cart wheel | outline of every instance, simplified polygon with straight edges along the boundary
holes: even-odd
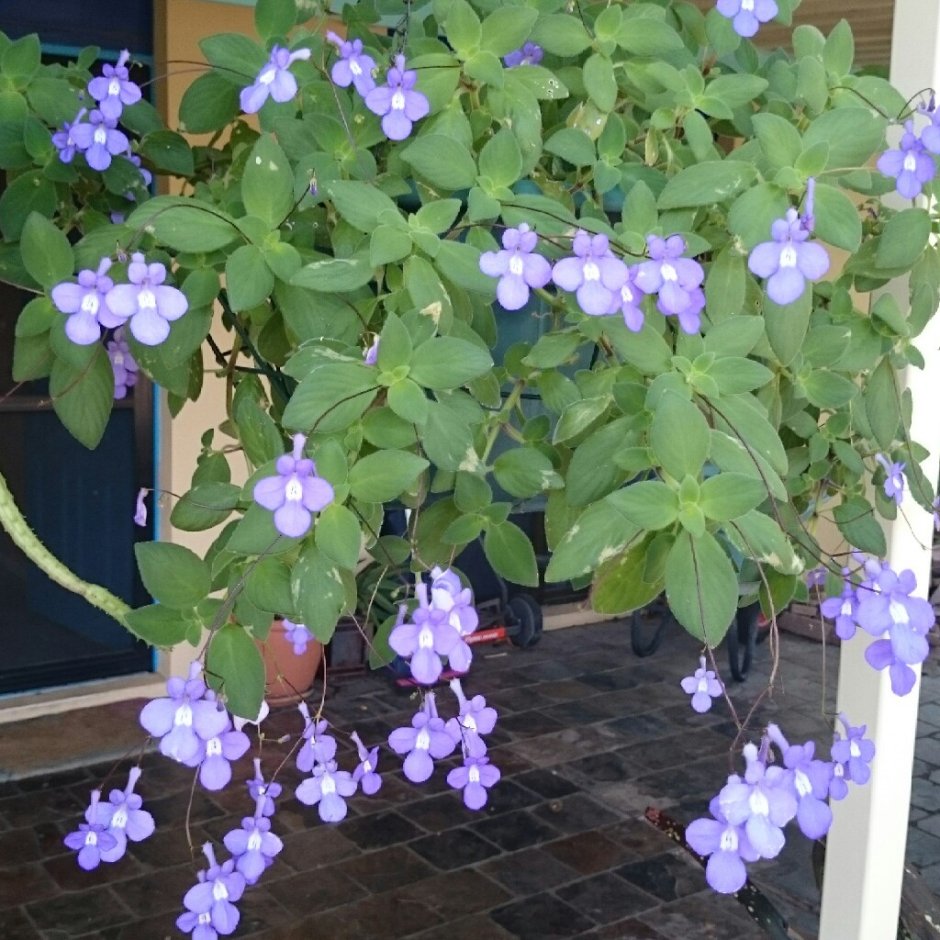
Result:
[[[631,647],[635,655],[641,658],[647,657],[655,653],[661,643],[666,625],[673,618],[663,600],[658,599],[646,607],[634,612],[631,618],[630,631]]]
[[[757,627],[757,619],[760,608],[759,604],[753,604],[743,608],[739,609],[727,635],[727,644],[730,669],[733,679],[738,682],[745,681],[751,667],[756,643]]]
[[[534,646],[540,640],[543,624],[543,617],[541,607],[532,596],[524,593],[512,595],[508,600],[507,607],[515,622],[514,629],[510,634],[510,641],[517,647],[524,649]]]

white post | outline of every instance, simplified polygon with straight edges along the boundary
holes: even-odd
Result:
[[[852,786],[846,800],[833,804],[834,822],[828,838],[819,940],[883,940],[896,936],[903,877],[920,683],[903,699],[892,693],[887,671],[876,672],[864,661],[864,651],[872,639],[861,632],[842,646],[837,704],[853,725],[866,724],[877,749],[868,786]],[[940,89],[940,5],[932,0],[896,0],[893,30],[891,80],[906,97],[928,87]],[[915,343],[927,362],[924,370],[908,368],[901,380],[914,396],[912,437],[932,452],[921,468],[929,480],[937,480],[940,433],[936,402],[940,399],[940,315],[934,319]],[[930,577],[932,518],[908,497],[896,522],[888,526],[888,561],[894,570],[912,569],[916,575],[919,596],[928,596]]]

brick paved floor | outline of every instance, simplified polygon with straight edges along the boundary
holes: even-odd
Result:
[[[503,715],[490,752],[505,774],[484,811],[472,815],[446,786],[441,768],[422,788],[404,782],[393,754],[383,752],[384,785],[377,798],[354,797],[347,820],[337,826],[321,825],[315,812],[285,794],[274,822],[286,848],[258,885],[245,892],[237,937],[279,940],[400,938],[497,940],[501,938],[591,937],[684,940],[746,940],[762,936],[737,902],[708,892],[700,868],[641,818],[646,805],[657,805],[685,822],[700,814],[725,779],[733,726],[724,703],[704,717],[693,714],[676,683],[695,666],[696,647],[677,629],[650,660],[633,657],[623,622],[549,633],[533,651],[479,647],[467,690],[484,692]],[[61,843],[109,767],[92,767],[0,784],[0,939],[5,940],[63,940],[74,937],[108,940],[160,940],[178,936],[173,923],[195,871],[184,825],[192,773],[149,753],[139,789],[158,823],[157,833],[118,863],[84,874]],[[935,890],[940,888],[940,682],[936,665],[927,664],[908,854]],[[828,741],[830,722],[822,716],[821,646],[796,637],[783,636],[784,687],[760,708],[759,721],[778,718],[789,739]],[[392,727],[406,723],[414,703],[376,677],[331,683],[326,715],[341,732],[356,728],[367,742],[380,741]],[[802,937],[815,936],[818,901],[806,840],[795,835],[779,861],[754,866],[755,879],[772,897]],[[217,841],[250,809],[244,787],[248,760],[228,790],[214,795],[197,789],[190,814],[192,844]],[[768,673],[768,649],[762,645],[752,679],[733,691],[737,706],[745,711]],[[268,737],[297,732],[301,719],[292,708],[271,716]],[[827,649],[828,707],[834,693],[837,652]],[[267,740],[264,766],[270,768],[289,747]],[[291,792],[300,775],[287,768],[281,776]],[[126,764],[109,783],[122,786]],[[352,755],[345,749],[340,762],[349,767]],[[65,757],[72,736],[60,742]]]

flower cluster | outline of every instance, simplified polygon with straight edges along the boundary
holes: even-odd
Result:
[[[192,934],[195,940],[216,940],[218,935],[229,935],[237,929],[241,914],[235,904],[243,895],[246,885],[245,875],[236,870],[236,861],[231,858],[221,865],[217,863],[212,845],[207,842],[202,848],[208,862],[208,868],[198,873],[197,882],[184,896],[183,903],[186,910],[177,920],[176,925],[182,932]]]
[[[933,157],[940,154],[940,131],[936,110],[925,112],[932,121],[919,137],[916,133],[913,120],[907,120],[897,148],[892,148],[882,153],[877,162],[877,169],[886,176],[895,178],[897,193],[906,199],[913,199],[920,195],[924,186],[935,178],[937,166]]]
[[[871,774],[868,765],[874,757],[874,744],[864,737],[865,727],[854,728],[840,715],[846,731],[845,739],[836,734],[829,761],[815,757],[815,743],[811,741],[798,745],[791,745],[776,725],[770,724],[760,746],[750,743],[742,749],[746,767],[744,775],[732,774],[708,807],[712,817],[696,819],[686,829],[686,839],[694,850],[707,858],[706,879],[712,888],[721,893],[736,893],[745,883],[747,876],[745,862],[776,858],[785,844],[784,827],[795,818],[799,830],[809,839],[819,839],[827,833],[832,823],[832,813],[826,799],[842,799],[848,793],[846,781],[863,784]],[[774,763],[773,745],[777,747],[781,763]]]
[[[916,578],[911,570],[898,573],[875,559],[857,555],[861,579],[857,586],[846,569],[841,594],[823,601],[820,608],[823,616],[835,620],[836,633],[843,640],[852,639],[858,626],[876,638],[865,651],[866,661],[877,670],[888,669],[892,690],[899,695],[907,695],[914,686],[916,675],[911,667],[924,662],[930,650],[926,636],[936,619],[932,607],[927,600],[911,596],[916,587]]]
[[[271,49],[268,61],[261,70],[253,83],[240,91],[240,106],[243,112],[250,114],[257,113],[262,107],[269,97],[278,104],[292,100],[298,92],[298,85],[295,77],[290,71],[290,66],[296,61],[309,59],[311,55],[310,48],[302,48],[294,51],[275,45]]]
[[[458,673],[467,673],[472,659],[470,647],[464,638],[475,631],[480,621],[473,606],[471,590],[462,587],[459,577],[449,569],[445,570],[436,567],[431,570],[431,588],[419,580],[415,591],[419,603],[406,621],[404,604],[400,609],[399,620],[389,635],[389,646],[399,655],[409,659],[412,676],[417,683],[430,686],[438,681],[443,671],[443,657],[447,658],[451,668]]]
[[[608,236],[579,230],[572,238],[572,256],[560,259],[552,266],[536,251],[537,237],[524,222],[516,228],[508,228],[502,235],[503,250],[482,252],[479,268],[487,275],[498,278],[497,299],[506,310],[518,310],[528,302],[531,289],[544,287],[550,280],[559,288],[574,293],[581,311],[590,316],[622,315],[628,328],[635,332],[643,327],[644,314],[640,305],[644,297],[655,295],[657,309],[664,315],[677,317],[682,330],[690,334],[698,331],[705,298],[702,286],[704,271],[696,260],[684,257],[686,242],[677,234],[664,239],[651,234],[647,240],[649,260],[630,266],[612,252]]]
[[[69,281],[59,283],[51,289],[50,296],[55,307],[68,317],[64,330],[71,341],[80,345],[89,345],[100,340],[103,328],[121,328],[126,324],[137,341],[145,345],[153,346],[162,343],[169,336],[170,323],[184,315],[188,308],[187,297],[178,288],[165,284],[167,273],[166,266],[159,262],[147,263],[143,254],[135,252],[127,269],[128,283],[115,285],[108,273],[112,265],[111,258],[103,258],[95,271],[85,269],[79,272],[76,283]],[[116,396],[120,376],[124,393],[137,380],[128,381],[130,370],[136,371],[137,365],[132,358],[129,366],[125,357],[129,352],[123,333],[114,339],[114,348],[109,347],[109,355],[115,368]],[[118,365],[124,370],[119,377]]]

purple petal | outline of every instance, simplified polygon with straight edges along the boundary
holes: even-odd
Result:
[[[422,783],[429,779],[433,772],[434,763],[427,751],[416,749],[411,751],[405,759],[403,769],[406,777],[413,783]]]
[[[302,537],[309,529],[312,522],[311,513],[298,502],[292,500],[288,500],[274,512],[274,523],[277,530],[283,535],[289,537]]]
[[[717,851],[710,857],[706,866],[706,879],[708,883],[715,891],[725,894],[733,894],[743,887],[747,879],[746,868],[739,855],[729,851]]]
[[[309,476],[302,481],[302,501],[305,508],[311,511],[320,511],[332,502],[334,498],[334,491],[331,485],[325,480],[319,477]]]
[[[410,135],[412,128],[412,121],[401,111],[392,108],[382,119],[382,127],[384,132],[389,139],[396,141],[405,139]]]
[[[341,796],[336,793],[324,794],[319,804],[318,811],[321,819],[325,822],[338,822],[345,818],[348,810],[346,802]]]
[[[574,291],[583,283],[583,262],[578,258],[565,258],[556,263],[552,269],[552,278],[555,284],[564,290]]]
[[[148,702],[142,710],[139,719],[141,725],[150,734],[155,737],[161,737],[169,732],[172,728],[178,704],[171,698],[160,698]]]
[[[270,95],[275,102],[281,103],[288,102],[296,96],[298,89],[297,81],[293,74],[286,69],[276,69],[274,80],[270,83]]]
[[[528,302],[530,293],[529,288],[521,276],[510,275],[502,276],[497,286],[497,299],[503,308],[510,311],[521,309]]]
[[[63,282],[53,287],[50,295],[54,304],[60,312],[67,314],[74,314],[79,310],[87,289],[78,284],[69,282]]]
[[[817,280],[822,277],[828,272],[830,264],[829,256],[824,248],[815,242],[807,242],[797,247],[797,267],[804,277],[810,280]]]
[[[257,113],[266,101],[269,94],[269,86],[265,84],[256,83],[243,89],[240,93],[240,106],[242,111],[247,114]]]
[[[167,320],[173,321],[185,314],[188,308],[188,301],[185,295],[178,289],[172,286],[160,285],[153,289],[156,298],[157,308],[160,316]]]
[[[802,295],[805,288],[805,279],[796,267],[781,268],[768,279],[766,286],[767,294],[776,304],[783,306],[794,302]]]
[[[820,838],[828,832],[832,822],[832,813],[827,804],[821,800],[808,795],[800,801],[796,817],[799,828],[807,838],[814,839]]]

